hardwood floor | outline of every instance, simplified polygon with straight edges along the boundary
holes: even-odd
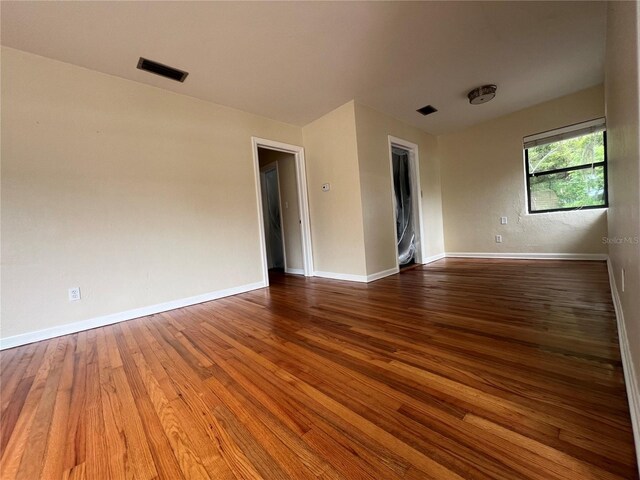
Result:
[[[366,285],[282,275],[274,276],[270,288],[0,352],[1,381],[1,479],[145,479],[256,478],[279,479],[453,479],[628,479],[637,478],[632,434],[605,262],[512,261],[447,259]]]

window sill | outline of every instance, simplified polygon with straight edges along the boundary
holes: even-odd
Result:
[[[571,209],[569,210],[542,211],[540,212],[525,212],[525,216],[533,216],[553,214],[563,214],[583,212],[592,212],[597,211],[608,210],[608,206],[604,207],[586,208]]]

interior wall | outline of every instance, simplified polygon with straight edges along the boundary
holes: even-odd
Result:
[[[418,145],[422,194],[422,203],[425,238],[423,242],[426,256],[433,256],[444,252],[441,193],[440,186],[440,168],[436,152],[437,138],[364,105],[356,103],[355,108],[359,170],[363,211],[364,232],[367,274],[369,275],[395,268],[397,255],[395,227],[395,213],[393,209],[388,135],[397,137]]]
[[[623,312],[630,357],[635,371],[636,387],[640,386],[640,288],[640,113],[640,85],[639,76],[640,50],[638,45],[640,32],[640,8],[637,2],[608,2],[605,89],[607,124],[607,143],[609,167],[610,204],[608,216],[610,261]],[[622,292],[622,269],[625,269],[625,288]],[[640,439],[640,431],[636,432]]]
[[[302,128],[304,140],[311,225],[315,271],[336,274],[366,276],[365,248],[356,135],[354,102],[352,100]],[[321,186],[326,183],[330,183],[330,191],[323,192]]]
[[[607,246],[603,239],[607,234],[607,211],[603,209],[535,214],[527,214],[527,207],[523,147],[523,137],[545,131],[604,116],[604,88],[597,86],[477,125],[459,132],[438,137],[438,144],[441,163],[445,246],[447,252],[482,253],[554,253],[607,254]],[[500,216],[508,216],[508,225],[500,225]],[[503,243],[495,243],[495,234],[502,235]],[[469,105],[469,108],[483,108]]]
[[[240,111],[12,49],[2,47],[2,147],[1,184],[2,208],[2,338],[114,313],[263,281],[252,151],[251,136],[302,145],[302,129]],[[68,302],[68,288],[81,287],[82,301]]]
[[[286,269],[295,273],[303,273],[304,269],[300,221],[295,158],[293,154],[263,148],[259,148],[259,163],[261,167],[277,162],[280,192],[281,213],[282,217],[286,262]]]

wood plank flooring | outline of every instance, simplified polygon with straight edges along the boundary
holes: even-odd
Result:
[[[605,263],[447,259],[366,285],[276,274],[270,288],[0,352],[1,381],[0,474],[1,479],[218,479],[249,478],[284,479],[638,479],[614,315]]]

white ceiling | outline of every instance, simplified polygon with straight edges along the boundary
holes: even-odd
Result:
[[[603,82],[606,9],[604,2],[175,2],[1,2],[1,41],[4,45],[251,112],[295,125],[304,125],[352,99],[435,134],[449,132]],[[183,85],[136,69],[140,55],[190,72]],[[486,105],[471,106],[465,96],[470,89],[488,83],[498,84],[498,97]],[[424,118],[414,110],[431,103],[440,111]]]

